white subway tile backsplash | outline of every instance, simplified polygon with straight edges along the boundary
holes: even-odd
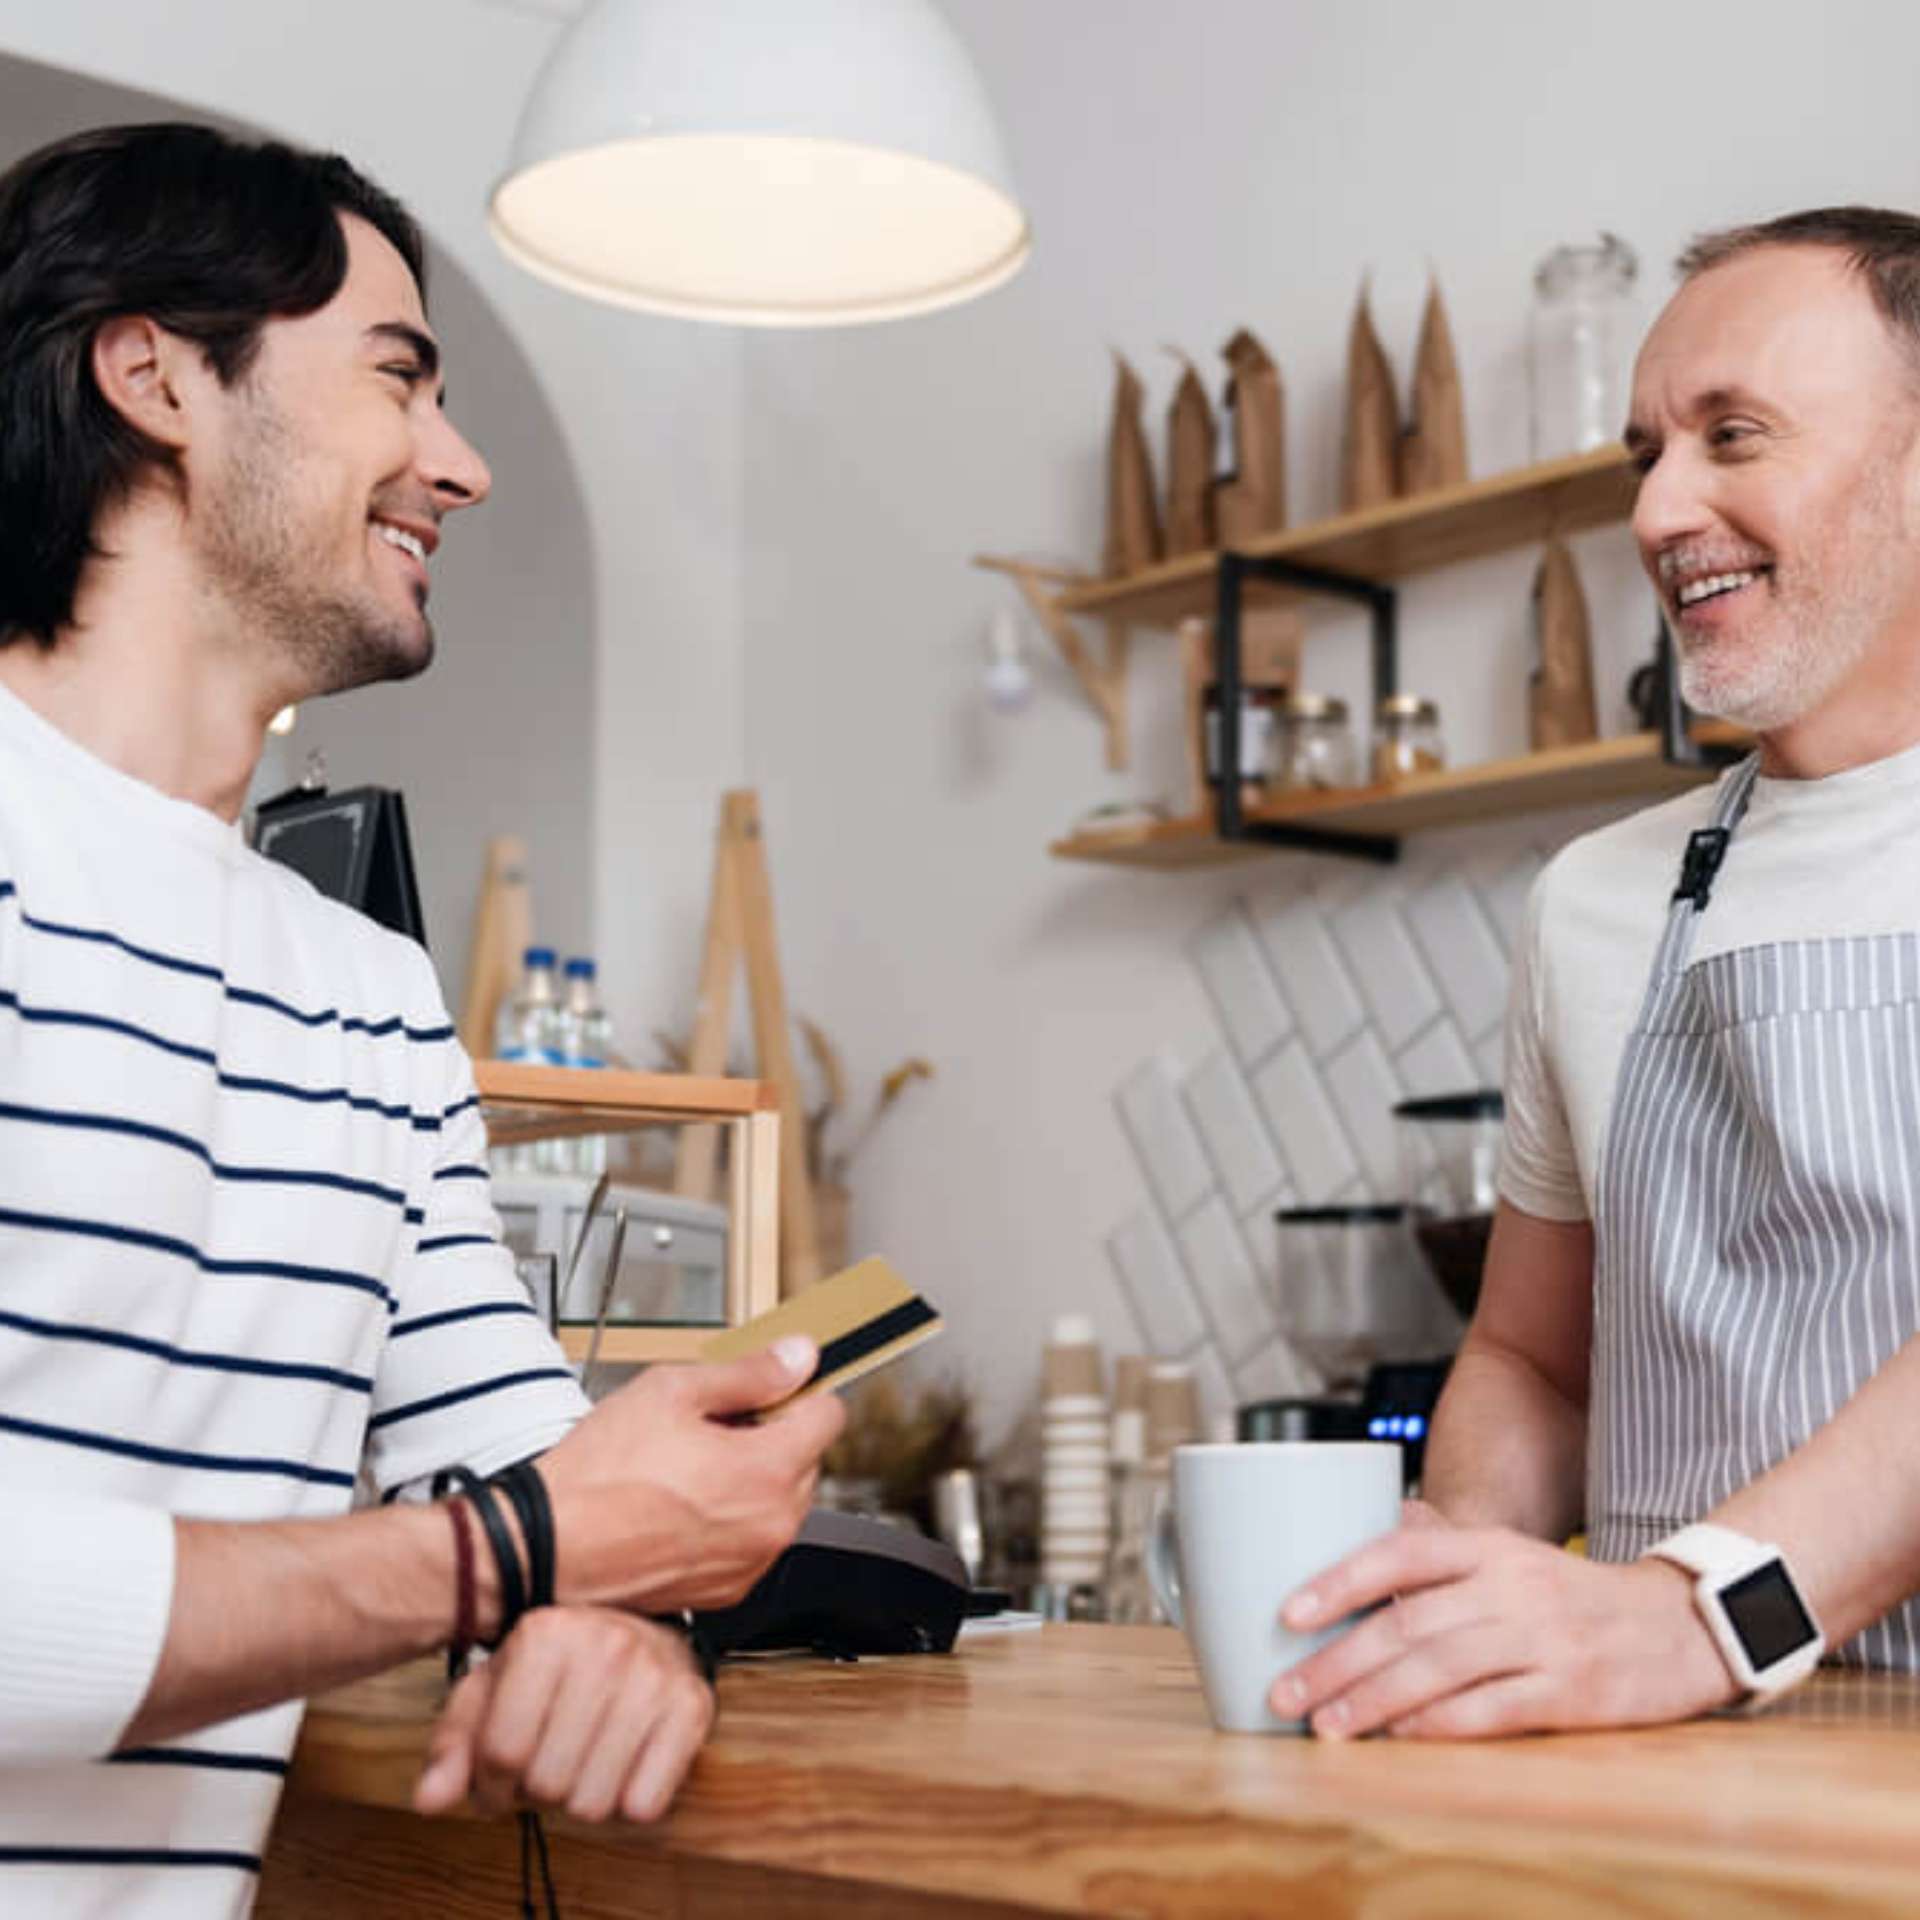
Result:
[[[1116,1097],[1121,1120],[1150,1184],[1168,1218],[1177,1222],[1212,1186],[1211,1172],[1170,1070],[1156,1058],[1143,1064],[1121,1087]]]
[[[1293,1188],[1303,1205],[1329,1201],[1358,1171],[1356,1159],[1304,1047],[1296,1041],[1287,1043],[1254,1078],[1254,1093],[1286,1161]]]
[[[1108,1237],[1109,1257],[1152,1351],[1194,1362],[1208,1420],[1220,1420],[1235,1403],[1317,1390],[1318,1371],[1285,1341],[1289,1320],[1324,1334],[1343,1279],[1314,1255],[1306,1232],[1289,1238],[1272,1220],[1278,1207],[1400,1198],[1399,1144],[1390,1109],[1398,1099],[1498,1085],[1511,950],[1522,936],[1528,894],[1544,862],[1540,849],[1508,834],[1493,844],[1450,851],[1437,841],[1388,875],[1364,867],[1288,858],[1262,870],[1263,895],[1212,913],[1186,943],[1220,1030],[1221,1043],[1188,1077],[1160,1058],[1145,1062],[1116,1093],[1115,1104],[1155,1204],[1142,1205]]]
[[[1389,1201],[1401,1198],[1397,1139],[1391,1108],[1402,1097],[1400,1087],[1379,1041],[1371,1030],[1361,1034],[1324,1067],[1327,1089],[1358,1152],[1372,1197]]]
[[[1504,1085],[1504,1027],[1496,1027],[1476,1043],[1474,1049],[1476,1061],[1480,1069],[1482,1084],[1489,1087],[1500,1087]]]
[[[1176,1250],[1157,1214],[1142,1208],[1109,1237],[1108,1250],[1149,1351],[1164,1358],[1183,1353],[1206,1336],[1206,1326]]]
[[[1322,1382],[1319,1374],[1288,1346],[1284,1339],[1277,1337],[1232,1371],[1240,1404],[1273,1399],[1312,1396],[1320,1390]]]
[[[1272,1309],[1230,1212],[1218,1195],[1209,1196],[1178,1229],[1179,1244],[1222,1355],[1238,1361],[1272,1336],[1276,1328]]]
[[[1443,1017],[1394,1058],[1394,1068],[1406,1098],[1415,1098],[1463,1092],[1484,1085],[1498,1085],[1483,1080],[1480,1067],[1461,1040],[1453,1022]]]
[[[1291,1192],[1282,1187],[1266,1203],[1242,1215],[1240,1222],[1241,1233],[1260,1282],[1270,1297],[1278,1260],[1277,1226],[1274,1217],[1278,1209],[1293,1204]]]
[[[1409,897],[1404,914],[1424,958],[1462,1032],[1475,1037],[1499,1023],[1505,1008],[1507,968],[1504,954],[1472,890],[1457,876],[1449,876]]]
[[[1218,1181],[1235,1212],[1243,1212],[1279,1189],[1284,1175],[1244,1080],[1231,1055],[1223,1051],[1214,1054],[1187,1080],[1187,1102]]]
[[[1292,1028],[1292,1018],[1278,991],[1242,904],[1236,902],[1229,912],[1205,926],[1190,944],[1190,952],[1241,1064],[1252,1068],[1286,1037]]]
[[[1531,848],[1497,857],[1487,856],[1470,864],[1466,872],[1510,959],[1523,936],[1526,909],[1530,892],[1544,862]]]
[[[1289,901],[1265,917],[1260,924],[1261,939],[1281,987],[1314,1056],[1323,1058],[1357,1030],[1366,1015],[1320,911],[1309,897]]]
[[[1332,919],[1333,932],[1369,1012],[1372,1025],[1385,1045],[1395,1049],[1416,1035],[1441,1009],[1438,994],[1398,910],[1396,890],[1386,884],[1354,901]]]
[[[1191,1356],[1201,1427],[1199,1438],[1206,1440],[1214,1438],[1224,1431],[1229,1434],[1237,1399],[1231,1379],[1217,1351],[1208,1344]]]

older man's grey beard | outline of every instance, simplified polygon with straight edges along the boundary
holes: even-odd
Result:
[[[248,435],[235,449],[206,519],[201,549],[208,573],[241,626],[243,644],[269,651],[294,670],[308,698],[417,675],[430,664],[435,644],[430,624],[421,638],[372,597],[343,594],[317,578],[325,561],[295,521],[293,482],[299,456],[294,434],[264,399],[251,408]]]
[[[1690,708],[1760,732],[1778,731],[1817,710],[1853,673],[1896,610],[1905,542],[1895,462],[1883,457],[1864,474],[1842,537],[1819,561],[1825,581],[1806,582],[1793,561],[1775,561],[1776,570],[1742,591],[1773,595],[1772,633],[1689,642],[1677,635],[1681,692]],[[1809,547],[1818,538],[1817,528],[1799,530]]]
[[[1680,644],[1680,685],[1683,698],[1693,710],[1760,732],[1777,731],[1817,709],[1856,667],[1872,639],[1876,622],[1843,616],[1822,625],[1795,619],[1784,635],[1761,647],[1744,646],[1734,639]]]

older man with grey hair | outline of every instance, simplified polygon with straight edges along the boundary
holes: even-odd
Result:
[[[1900,213],[1840,207],[1703,238],[1679,261],[1682,283],[1640,351],[1626,439],[1640,477],[1633,532],[1669,622],[1689,703],[1754,731],[1758,749],[1718,782],[1574,841],[1547,867],[1533,896],[1509,1014],[1509,1131],[1483,1297],[1434,1424],[1424,1511],[1286,1602],[1291,1624],[1317,1624],[1396,1599],[1274,1685],[1275,1705],[1335,1737],[1380,1730],[1445,1737],[1666,1720],[1778,1695],[1819,1661],[1920,1671],[1920,1501],[1889,1496],[1893,1464],[1913,1455],[1920,1387],[1920,614],[1920,220]],[[1556,1544],[1585,1527],[1591,1559]]]

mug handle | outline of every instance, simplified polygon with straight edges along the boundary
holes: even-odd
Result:
[[[1177,1627],[1184,1629],[1176,1518],[1170,1490],[1163,1488],[1156,1493],[1146,1533],[1145,1565],[1153,1591],[1163,1613]]]

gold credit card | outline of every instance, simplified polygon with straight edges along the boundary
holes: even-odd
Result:
[[[819,1283],[743,1325],[718,1334],[700,1350],[703,1361],[727,1361],[760,1351],[789,1334],[805,1334],[820,1348],[820,1363],[813,1377],[792,1396],[839,1389],[933,1337],[944,1327],[941,1317],[884,1259],[870,1258]]]

